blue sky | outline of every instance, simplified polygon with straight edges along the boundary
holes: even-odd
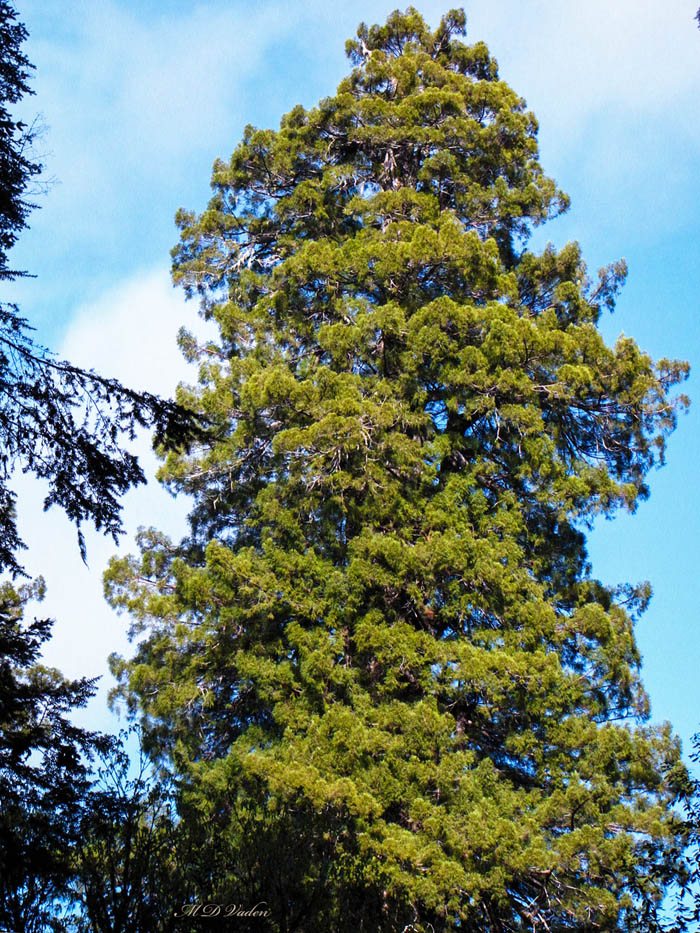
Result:
[[[42,114],[47,129],[39,146],[52,184],[14,253],[14,263],[38,276],[6,287],[5,299],[18,300],[44,341],[73,359],[133,384],[169,394],[179,378],[191,379],[174,346],[179,325],[195,326],[196,310],[168,286],[169,250],[175,239],[173,215],[178,207],[202,208],[206,202],[212,160],[230,155],[246,123],[272,127],[297,101],[309,106],[332,92],[348,68],[342,48],[360,20],[380,22],[396,3],[301,0],[256,3],[208,0],[16,0],[20,15],[30,31],[27,53],[38,69],[25,115]],[[591,269],[625,256],[631,272],[616,313],[602,323],[607,338],[630,334],[651,354],[700,361],[700,215],[698,193],[700,174],[700,34],[692,18],[699,0],[529,0],[475,0],[467,5],[468,40],[486,39],[500,64],[501,72],[539,117],[542,164],[572,198],[571,212],[537,232],[536,244],[579,239]],[[590,540],[595,573],[609,583],[650,579],[656,596],[637,630],[654,720],[670,719],[685,741],[700,725],[700,591],[698,403],[682,420],[669,446],[667,467],[651,476],[652,497],[635,514],[599,524]],[[89,570],[81,565],[70,526],[60,513],[42,515],[38,484],[22,478],[22,519],[31,569],[44,574],[50,587],[45,609],[59,620],[48,658],[72,675],[103,672],[108,652],[126,649],[125,620],[116,619],[101,600],[101,571],[114,546],[92,536]],[[186,510],[151,484],[126,498],[128,528],[151,523],[177,533]],[[432,1],[416,5],[434,24],[449,5]],[[88,716],[94,725],[106,723],[102,694]],[[698,398],[692,378],[687,391]]]

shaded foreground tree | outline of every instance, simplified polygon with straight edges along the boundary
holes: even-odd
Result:
[[[200,386],[179,396],[209,421],[208,438],[190,454],[169,454],[161,474],[169,489],[194,496],[190,536],[176,545],[154,530],[141,535],[141,557],[113,561],[106,580],[112,604],[129,612],[140,641],[132,660],[113,659],[122,695],[143,724],[150,751],[179,781],[182,822],[199,827],[210,870],[199,874],[200,898],[266,899],[274,930],[400,930],[412,922],[443,930],[656,930],[664,893],[685,879],[684,829],[673,807],[688,787],[678,743],[667,726],[651,726],[632,622],[649,600],[648,586],[607,588],[590,575],[584,532],[594,517],[636,507],[684,400],[672,391],[688,372],[684,363],[652,360],[628,337],[608,347],[596,326],[624,280],[624,263],[614,264],[591,282],[576,243],[535,254],[525,247],[531,228],[564,210],[568,202],[538,162],[537,125],[482,43],[464,45],[464,12],[449,12],[435,31],[412,8],[359,33],[347,46],[354,68],[333,97],[286,114],[278,131],[249,129],[228,163],[214,165],[212,201],[202,215],[180,212],[181,243],[174,252],[174,277],[219,326],[219,340],[203,346],[184,336],[184,351],[200,364]],[[292,837],[295,852],[273,863],[274,845]]]
[[[19,587],[0,585],[0,928],[21,933],[66,929],[72,868],[71,860],[90,783],[89,760],[94,753],[106,750],[104,738],[72,725],[71,712],[87,703],[95,684],[88,679],[70,680],[40,663],[41,646],[50,636],[50,620],[24,621],[25,603],[42,595],[42,582]],[[120,496],[130,487],[145,480],[137,459],[120,446],[140,426],[154,428],[157,436],[184,437],[192,430],[192,420],[175,404],[124,387],[118,382],[58,360],[32,339],[31,329],[14,304],[0,302],[0,571],[16,577],[24,574],[17,553],[23,546],[16,526],[16,498],[9,481],[17,468],[48,481],[45,506],[59,505],[77,526],[81,551],[86,556],[81,526],[86,520],[115,537],[121,531]],[[31,156],[35,130],[13,117],[12,109],[30,90],[28,80],[32,67],[21,49],[27,34],[11,4],[0,0],[0,281],[8,282],[23,274],[10,268],[8,254],[27,223],[32,185],[42,166]]]
[[[112,747],[103,755],[101,768],[82,809],[79,839],[73,847],[73,871],[68,898],[72,905],[70,931],[90,933],[144,933],[148,931],[188,933],[200,930],[208,912],[221,905],[218,921],[227,919],[225,909],[237,905],[245,909],[267,901],[270,887],[280,885],[286,895],[276,918],[291,929],[308,914],[308,902],[325,897],[324,887],[332,875],[336,836],[318,837],[312,850],[299,852],[299,840],[315,817],[309,808],[287,808],[269,815],[249,806],[243,798],[239,807],[231,800],[231,819],[226,834],[213,833],[203,816],[197,795],[179,800],[179,815],[175,811],[175,786],[142,757],[136,772],[123,747]],[[270,930],[266,918],[236,917],[236,927],[243,930]],[[201,899],[201,891],[207,891],[208,909]],[[342,821],[336,821],[336,833],[343,833]],[[328,929],[337,929],[330,913]],[[362,913],[360,897],[356,918]],[[189,913],[199,902],[201,910]]]

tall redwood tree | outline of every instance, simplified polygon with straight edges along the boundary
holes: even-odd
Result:
[[[153,530],[142,535],[142,557],[115,561],[107,577],[112,602],[130,612],[142,639],[131,662],[115,660],[123,695],[144,720],[151,748],[181,780],[182,817],[201,832],[209,867],[200,873],[202,897],[264,897],[278,930],[400,930],[407,924],[431,923],[435,930],[657,929],[657,907],[671,883],[683,878],[682,832],[671,806],[686,782],[677,741],[667,728],[649,725],[632,620],[648,599],[647,587],[608,589],[590,575],[583,532],[594,517],[633,508],[647,495],[646,474],[660,460],[680,403],[671,392],[687,373],[682,363],[652,360],[628,337],[608,347],[596,326],[624,279],[624,263],[612,265],[591,282],[576,243],[534,254],[525,248],[531,228],[564,210],[568,201],[539,166],[535,118],[504,81],[484,44],[464,45],[464,12],[450,11],[435,31],[411,8],[359,33],[347,46],[353,69],[334,94],[312,109],[293,108],[277,131],[248,128],[230,160],[214,165],[212,201],[202,214],[180,213],[181,242],[174,252],[175,278],[219,326],[219,340],[202,347],[184,337],[184,350],[200,364],[200,384],[180,397],[210,421],[209,435],[192,455],[169,455],[162,476],[171,490],[192,495],[191,535],[175,545]]]

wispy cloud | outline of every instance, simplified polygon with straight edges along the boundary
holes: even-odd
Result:
[[[629,114],[661,115],[691,100],[700,87],[700,37],[693,19],[696,5],[686,0],[667,0],[662,4],[652,0],[591,0],[578,4],[536,0],[527,4],[495,4],[480,0],[470,5],[473,38],[478,33],[492,39],[493,50],[502,63],[504,75],[539,109],[554,113],[578,134],[584,130],[588,115],[617,108]],[[680,117],[692,118],[692,113],[679,112]],[[557,123],[557,135],[561,135],[562,123]]]
[[[700,33],[693,18],[698,4],[684,0],[614,0],[591,0],[576,4],[534,0],[526,5],[475,0],[469,7],[470,38],[486,38],[499,61],[502,76],[522,94],[539,119],[543,165],[573,197],[572,217],[557,229],[595,245],[609,239],[613,244],[611,259],[636,243],[657,241],[696,222],[696,199],[687,197],[694,184],[700,152],[700,122],[697,118],[697,101],[700,97]]]

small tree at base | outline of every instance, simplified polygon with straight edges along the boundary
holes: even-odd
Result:
[[[637,506],[682,402],[669,394],[687,373],[684,363],[651,360],[626,336],[609,348],[596,328],[602,310],[612,307],[626,270],[620,262],[590,281],[576,243],[534,255],[524,247],[530,230],[568,204],[538,163],[535,119],[499,75],[484,44],[463,45],[464,13],[452,10],[433,32],[413,8],[372,28],[362,27],[347,48],[354,68],[333,96],[311,109],[293,108],[276,132],[249,128],[229,162],[214,165],[212,202],[201,216],[182,212],[174,276],[220,326],[219,341],[201,346],[184,336],[184,350],[200,364],[200,386],[180,396],[210,422],[209,438],[190,456],[168,456],[161,476],[170,489],[194,496],[190,536],[176,546],[154,530],[142,534],[142,557],[114,561],[106,579],[112,604],[129,611],[142,638],[132,661],[114,660],[124,698],[142,717],[152,752],[171,767],[180,781],[183,809],[229,851],[210,863],[209,896],[263,888],[278,930],[398,930],[411,923],[432,923],[434,930],[659,929],[658,908],[669,886],[685,877],[682,828],[671,807],[687,780],[670,728],[649,726],[632,621],[649,599],[648,586],[609,589],[590,576],[583,531],[596,516]],[[265,861],[254,826],[265,824],[267,840],[293,832],[298,857],[265,888]]]

